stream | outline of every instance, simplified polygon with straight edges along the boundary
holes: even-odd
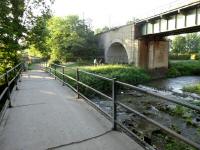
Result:
[[[199,144],[200,144],[200,113],[194,111],[185,107],[181,107],[177,105],[159,98],[152,96],[148,94],[143,93],[130,89],[124,88],[117,92],[117,100],[121,102],[143,114],[158,122],[163,125],[168,127],[187,138]],[[200,82],[200,76],[187,76],[183,77],[180,77],[168,79],[162,79],[154,80],[144,85],[137,85],[149,91],[158,93],[171,98],[183,101],[200,106],[200,96],[196,94],[187,93],[182,91],[182,88],[187,85],[192,85]],[[159,128],[154,126],[132,113],[118,106],[117,108],[118,112],[117,117],[119,121],[125,125],[136,134],[147,142],[152,145],[156,145],[157,149],[164,150],[165,148],[163,143],[163,139],[158,139],[157,136],[159,134],[163,134]],[[112,102],[99,97],[96,97],[92,99],[95,103],[105,111],[110,114],[112,113]]]

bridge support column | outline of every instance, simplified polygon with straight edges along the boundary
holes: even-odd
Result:
[[[169,45],[169,41],[166,39],[155,39],[153,40],[147,39],[143,40],[139,40],[139,47],[138,45],[139,51],[139,66],[145,69],[150,70],[160,69],[162,68],[167,69],[168,67],[168,59]]]

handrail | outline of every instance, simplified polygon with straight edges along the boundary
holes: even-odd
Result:
[[[152,119],[151,119],[148,117],[129,107],[122,103],[118,102],[116,103],[118,104],[124,108],[125,108],[132,112],[138,116],[139,116],[147,121],[160,128],[167,133],[168,133],[174,137],[179,139],[183,141],[188,144],[197,148],[200,148],[200,145],[196,143],[195,143],[192,141],[179,134],[172,130],[164,126],[157,122]]]
[[[125,83],[118,81],[116,81],[116,83],[124,86],[129,87],[136,90],[141,91],[141,92],[149,94],[159,98],[163,98],[161,99],[177,104],[182,105],[182,106],[190,108],[199,112],[200,112],[200,107],[196,106],[186,102],[175,100],[171,98],[166,97],[160,94],[153,92],[144,90],[144,89],[137,87],[136,86]]]
[[[71,88],[79,95],[86,100],[95,107],[107,117],[112,120],[113,120],[113,126],[114,130],[117,124],[118,125],[129,133],[131,132],[130,130],[118,121],[117,120],[117,105],[118,105],[126,109],[127,109],[138,116],[144,119],[150,123],[158,127],[165,132],[170,135],[186,143],[195,148],[200,149],[200,145],[185,137],[180,134],[179,134],[165,126],[150,118],[127,106],[124,104],[116,101],[116,91],[115,89],[117,84],[131,88],[135,90],[149,94],[153,96],[158,97],[170,102],[189,108],[196,111],[200,112],[200,107],[184,102],[172,99],[159,94],[153,92],[147,91],[139,87],[122,82],[118,81],[115,81],[115,79],[108,78],[103,76],[99,75],[89,72],[77,69],[76,78],[76,79],[64,73],[64,68],[67,66],[53,64],[56,66],[62,67],[63,68],[63,72],[61,72],[55,69],[50,67],[45,67],[48,68],[47,72],[48,72],[56,78],[59,78],[59,80],[70,87]],[[97,105],[90,100],[81,93],[79,91],[79,85],[81,85],[95,92],[108,99],[113,101],[113,112],[112,116],[105,112]],[[111,81],[112,83],[112,97],[109,96],[99,91],[84,83],[80,81],[79,80],[79,73],[84,73],[104,80]],[[64,77],[66,77],[69,79],[73,80],[77,85],[77,89],[76,89],[69,84],[64,81]],[[63,79],[60,78],[57,75],[58,72],[61,76],[62,74]],[[133,133],[131,134],[135,137],[138,137]],[[142,143],[145,145],[148,143]]]
[[[5,74],[0,75],[0,79],[4,79],[6,81],[4,81],[6,85],[6,87],[5,87],[0,95],[0,101],[2,101],[3,97],[7,94],[6,100],[7,98],[9,101],[9,107],[13,107],[11,105],[11,99],[10,95],[11,93],[11,89],[10,85],[14,82],[16,87],[16,90],[18,90],[17,81],[20,77],[20,75],[22,71],[23,66],[22,63],[17,64],[15,67],[14,67],[4,73]],[[15,74],[13,78],[12,76],[12,79],[8,79],[10,78],[10,74],[13,73]],[[2,113],[1,111],[0,113]]]
[[[104,80],[111,81],[113,80],[111,79],[106,77],[96,74],[85,71],[81,70],[78,71],[92,76],[94,76]]]

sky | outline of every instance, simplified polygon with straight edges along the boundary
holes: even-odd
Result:
[[[100,28],[105,27],[103,26],[113,27],[123,25],[129,20],[133,20],[134,17],[139,18],[141,18],[141,16],[146,16],[157,10],[158,11],[160,10],[157,8],[162,8],[168,6],[169,6],[170,2],[171,4],[178,1],[184,1],[182,0],[129,0],[55,0],[55,2],[52,7],[54,15],[57,16],[78,15],[81,19],[85,19],[91,26],[93,29]]]

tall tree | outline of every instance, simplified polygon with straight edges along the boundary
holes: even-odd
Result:
[[[174,40],[172,42],[172,52],[175,53],[185,53],[186,51],[186,38],[183,36],[176,36]]]
[[[14,66],[19,60],[18,50],[19,51],[23,49],[24,45],[22,45],[22,41],[26,41],[27,36],[30,29],[34,24],[36,19],[38,16],[47,12],[50,10],[50,6],[47,0],[33,0],[35,1],[27,0],[1,0],[0,3],[0,62],[1,60],[0,66],[0,70],[4,70],[6,68]],[[36,9],[39,10],[36,14]]]
[[[51,59],[54,60],[69,61],[70,57],[77,58],[83,58],[95,57],[96,49],[97,48],[96,43],[97,45],[96,40],[94,34],[94,32],[85,24],[83,20],[80,20],[78,16],[68,16],[64,18],[54,17],[50,19],[48,23],[49,37],[47,41],[48,45],[51,49],[52,53],[51,55]]]
[[[186,37],[186,48],[187,52],[191,53],[195,53],[200,51],[200,35],[196,33],[190,33],[192,34],[187,34]]]

